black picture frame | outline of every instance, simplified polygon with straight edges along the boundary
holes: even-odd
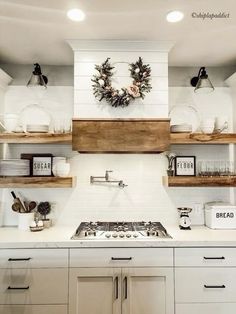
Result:
[[[35,177],[49,177],[53,176],[52,169],[52,161],[53,155],[51,154],[21,154],[21,158],[30,160],[30,176]],[[40,166],[37,170],[35,167],[35,162],[41,163],[42,168],[40,172]],[[42,163],[48,163],[43,165]]]
[[[176,156],[175,159],[175,176],[196,176],[196,157],[194,156]]]

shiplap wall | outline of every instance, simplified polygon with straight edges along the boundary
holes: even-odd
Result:
[[[99,43],[96,49],[96,44],[92,50],[88,43],[88,48],[86,51],[86,42],[83,48],[83,50],[75,48],[74,57],[74,99],[75,103],[74,108],[74,116],[82,118],[137,118],[141,117],[146,118],[168,117],[168,49],[163,47],[159,47],[158,43],[150,48],[148,42],[134,43],[135,47],[135,51],[123,42],[122,43],[110,42],[101,48]],[[125,108],[113,108],[104,101],[100,102],[95,99],[92,90],[92,84],[91,79],[93,75],[97,73],[95,69],[95,64],[101,64],[109,57],[111,58],[110,62],[115,67],[112,82],[114,87],[119,88],[126,87],[132,84],[132,79],[129,70],[129,63],[136,62],[140,56],[143,58],[144,63],[150,64],[151,68],[152,83],[152,89],[150,93],[147,93],[144,99],[137,99]]]

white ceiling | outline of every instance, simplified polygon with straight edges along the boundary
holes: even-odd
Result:
[[[73,63],[73,54],[65,40],[70,39],[121,39],[144,40],[172,40],[176,43],[170,54],[170,65],[179,66],[203,66],[236,65],[236,0],[230,0],[107,0],[4,0],[0,1],[0,63],[9,63],[31,64],[36,61],[42,64],[61,65],[69,65]],[[74,7],[81,7],[87,15],[87,19],[81,23],[77,23],[67,20],[66,11]],[[186,16],[182,22],[174,24],[166,22],[165,16],[167,12],[175,9],[182,10]],[[192,12],[206,12],[215,13],[224,12],[230,14],[230,18],[206,19],[192,18]]]

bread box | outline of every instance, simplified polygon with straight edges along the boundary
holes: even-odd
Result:
[[[219,202],[210,202],[205,204],[205,222],[206,226],[212,229],[236,229],[236,206],[229,203]]]

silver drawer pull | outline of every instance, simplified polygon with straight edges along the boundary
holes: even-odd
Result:
[[[111,260],[117,261],[115,260],[120,261],[118,260],[123,261],[127,261],[125,260],[129,261],[132,260],[132,257],[111,257]]]
[[[29,286],[23,287],[14,287],[8,286],[8,288],[6,289],[11,290],[28,290],[29,288]]]
[[[15,261],[15,262],[22,261],[28,261],[32,259],[29,257],[27,258],[10,258],[7,260],[12,262]]]
[[[224,285],[204,285],[204,288],[211,289],[216,289],[214,288],[218,289],[222,289],[227,287]]]
[[[204,257],[206,256],[202,257],[206,260],[225,260],[225,257],[224,256],[220,257]]]

